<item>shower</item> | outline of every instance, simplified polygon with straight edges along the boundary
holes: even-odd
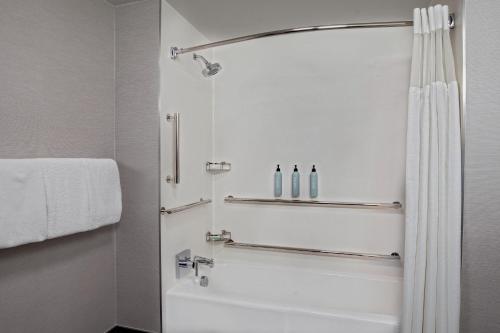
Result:
[[[195,54],[193,54],[193,59],[196,60],[201,59],[201,61],[205,64],[206,68],[202,70],[202,74],[206,77],[209,77],[214,75],[218,73],[222,68],[222,66],[218,63],[211,63],[204,58],[203,56]]]

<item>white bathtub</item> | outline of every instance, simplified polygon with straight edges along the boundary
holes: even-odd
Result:
[[[236,332],[258,333],[262,332],[361,333],[397,333],[399,329],[399,317],[401,300],[402,280],[399,274],[387,273],[387,270],[359,260],[346,261],[328,258],[330,260],[337,260],[341,264],[325,269],[312,268],[295,262],[295,266],[232,260],[217,260],[214,268],[210,270],[206,269],[202,273],[209,276],[209,287],[201,287],[196,279],[192,276],[181,279],[173,288],[167,291],[165,299],[165,326],[168,333],[194,332],[213,333]]]

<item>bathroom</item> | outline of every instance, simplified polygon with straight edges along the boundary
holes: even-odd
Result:
[[[309,0],[232,1],[220,0],[0,0],[0,230],[0,333],[33,332],[238,332],[481,333],[500,332],[498,225],[500,137],[498,107],[500,99],[491,87],[499,85],[500,64],[496,60],[500,30],[495,24],[500,5],[494,0]]]

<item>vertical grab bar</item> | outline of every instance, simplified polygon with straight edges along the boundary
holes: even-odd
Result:
[[[174,121],[174,154],[175,152],[174,159],[174,176],[167,176],[167,182],[170,183],[174,182],[175,184],[179,184],[180,180],[180,154],[179,150],[180,138],[180,113],[174,113],[172,114],[167,114],[166,121]]]

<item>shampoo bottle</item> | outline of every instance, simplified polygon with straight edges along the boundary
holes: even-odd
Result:
[[[300,193],[300,175],[298,171],[297,165],[295,165],[294,168],[292,175],[292,197],[295,198],[299,197]]]
[[[282,193],[282,173],[281,173],[279,164],[278,163],[274,177],[274,196],[277,197],[281,197]]]
[[[318,195],[318,175],[316,171],[315,165],[313,165],[312,170],[310,174],[310,197],[312,198],[316,198]]]

